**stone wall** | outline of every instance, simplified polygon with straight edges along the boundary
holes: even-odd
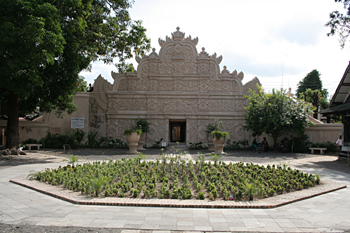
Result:
[[[139,117],[147,119],[151,124],[151,129],[146,138],[146,144],[150,146],[162,137],[165,142],[170,143],[170,121],[186,121],[186,144],[193,142],[207,142],[205,131],[207,125],[217,119],[222,120],[226,130],[231,135],[230,139],[236,141],[244,139],[246,135],[242,128],[245,102],[244,95],[249,88],[256,89],[256,84],[261,84],[256,77],[243,86],[242,81],[244,74],[235,70],[231,73],[225,65],[220,73],[220,65],[223,56],[209,55],[204,48],[198,54],[197,49],[198,38],[193,39],[189,36],[185,38],[185,34],[178,29],[172,34],[172,38],[168,37],[164,40],[159,38],[160,50],[158,55],[154,48],[152,53],[147,56],[137,57],[136,60],[139,64],[135,73],[119,74],[112,72],[113,84],[108,83],[103,77],[99,76],[95,81],[94,97],[101,110],[106,113],[107,127],[107,135],[118,138],[124,138],[123,133],[132,123],[132,119]]]

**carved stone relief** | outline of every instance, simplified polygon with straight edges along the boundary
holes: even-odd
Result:
[[[159,100],[161,111],[164,113],[184,113],[197,112],[198,106],[195,99],[162,99],[160,100]]]
[[[220,118],[220,113],[225,113],[224,125],[235,140],[243,138],[245,134],[242,128],[243,123],[242,116],[247,103],[243,96],[249,88],[253,89],[261,82],[255,78],[243,86],[242,81],[244,74],[235,70],[231,73],[226,67],[220,72],[220,65],[222,57],[215,54],[209,55],[204,48],[198,54],[196,46],[198,42],[198,38],[193,39],[189,36],[185,38],[185,34],[178,29],[169,37],[164,40],[158,39],[161,49],[157,55],[155,49],[147,56],[135,58],[139,64],[135,73],[131,74],[112,74],[115,81],[114,85],[108,84],[101,79],[96,82],[98,86],[95,94],[96,102],[100,103],[103,114],[111,118],[103,120],[106,122],[108,135],[124,139],[123,131],[129,127],[133,119],[141,115],[145,116],[150,123],[150,132],[147,137],[147,145],[150,146],[162,137],[166,142],[169,137],[169,119],[187,119],[187,127],[186,142],[206,142],[207,138],[205,131],[207,124],[214,122],[214,118]],[[230,116],[229,113],[238,113],[239,117],[235,115]],[[131,92],[136,95],[130,95],[127,91]]]
[[[115,100],[113,99],[112,99],[109,106],[112,107],[109,109],[114,110],[146,110],[147,108],[147,100],[145,99],[123,99],[119,98]]]
[[[194,143],[199,142],[198,139],[198,127],[197,122],[198,122],[197,120],[189,119],[187,121],[186,129],[187,133],[186,131],[188,138],[189,136],[189,142],[193,142]]]
[[[208,103],[208,107],[210,111],[221,112],[231,112],[235,111],[234,104],[234,100],[209,100]]]

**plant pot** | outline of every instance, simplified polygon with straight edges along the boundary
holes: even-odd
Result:
[[[142,133],[140,137],[140,141],[139,139],[137,150],[147,150],[143,148],[144,142],[145,144],[146,133]]]
[[[214,151],[215,150],[214,146],[213,137],[211,133],[207,133],[207,138],[208,146],[208,150]]]
[[[134,154],[138,153],[137,149],[139,140],[140,140],[140,135],[135,132],[131,133],[130,135],[126,135],[126,139],[129,147],[129,151],[126,153],[130,154]]]
[[[212,137],[213,141],[215,150],[215,154],[227,154],[223,152],[224,147],[226,139],[225,137],[220,137],[222,138],[218,139],[214,136]]]

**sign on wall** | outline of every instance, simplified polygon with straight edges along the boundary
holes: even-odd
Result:
[[[84,118],[72,117],[71,120],[71,128],[76,128],[83,129],[84,127]]]

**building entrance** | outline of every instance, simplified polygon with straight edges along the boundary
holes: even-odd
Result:
[[[185,142],[186,140],[186,120],[170,120],[169,127],[170,125],[170,141],[173,142]]]

